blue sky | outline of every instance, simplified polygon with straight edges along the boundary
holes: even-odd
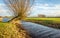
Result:
[[[43,14],[47,16],[60,16],[60,0],[35,0],[35,2],[31,9],[31,15],[29,16],[37,16],[39,14]],[[9,16],[10,14],[8,13],[10,13],[5,5],[4,6],[3,0],[0,0],[0,16],[5,16],[5,15]]]

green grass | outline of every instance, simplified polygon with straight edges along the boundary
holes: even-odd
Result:
[[[46,21],[44,20],[49,20],[60,23],[60,18],[26,18],[26,20],[41,20]]]
[[[8,23],[6,23],[0,22],[0,27],[4,27],[6,24],[10,24]]]
[[[60,18],[26,18],[25,20],[29,22],[31,22],[44,25],[45,26],[47,26],[55,28],[60,29]]]

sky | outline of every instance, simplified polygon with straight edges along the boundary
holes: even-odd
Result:
[[[60,16],[60,0],[35,0],[34,5],[32,7],[30,11],[31,11],[30,17],[31,16],[37,16],[39,14],[43,14],[47,16]],[[9,16],[13,14],[10,14],[10,12],[7,8],[5,4],[4,5],[3,0],[0,0],[0,16]]]

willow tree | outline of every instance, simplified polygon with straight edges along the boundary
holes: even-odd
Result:
[[[19,22],[17,23],[18,20],[22,20],[26,18],[28,14],[31,14],[27,12],[29,11],[32,5],[34,0],[3,0],[9,9],[9,11],[11,11],[14,16],[11,20],[10,19],[8,23],[0,23],[0,38],[30,38],[30,36],[28,34],[25,29],[21,25]],[[14,20],[16,23],[13,22]],[[17,20],[17,21],[16,21]],[[11,23],[12,22],[12,23]],[[12,24],[13,23],[13,24]]]
[[[28,14],[31,14],[29,13],[28,12],[32,6],[34,1],[35,0],[4,0],[5,3],[9,9],[13,14],[15,16],[9,21],[15,20],[13,19],[22,20],[26,18]]]

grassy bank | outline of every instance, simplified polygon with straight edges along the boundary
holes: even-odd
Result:
[[[37,21],[44,20],[42,21],[46,20],[50,20],[55,22],[60,23],[60,18],[26,18],[26,20],[39,20]]]
[[[19,27],[11,23],[6,23],[0,22],[0,38],[26,38],[27,37],[28,38],[29,36],[25,30],[20,27],[18,28]]]
[[[40,24],[51,27],[55,28],[59,28],[60,30],[60,18],[27,18],[24,20],[31,22],[32,22]]]

